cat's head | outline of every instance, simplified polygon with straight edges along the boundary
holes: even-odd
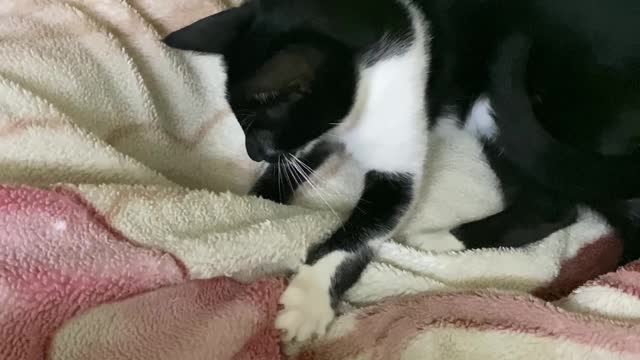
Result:
[[[163,41],[168,45],[178,49],[223,55],[227,66],[227,98],[246,135],[246,148],[249,155],[255,161],[276,161],[281,154],[297,152],[336,126],[349,112],[353,101],[356,79],[356,63],[353,49],[321,30],[332,26],[322,14],[321,1],[285,0],[253,0],[241,6],[224,11],[200,20],[167,36]]]

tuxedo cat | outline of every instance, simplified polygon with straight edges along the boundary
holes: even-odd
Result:
[[[429,128],[441,121],[454,121],[484,143],[486,155],[500,180],[507,201],[504,212],[459,227],[451,232],[469,247],[518,246],[529,244],[575,221],[577,204],[587,204],[602,212],[628,241],[637,236],[637,203],[631,198],[640,197],[640,35],[636,28],[640,15],[635,0],[586,1],[582,0],[250,0],[242,6],[212,15],[169,35],[164,41],[173,48],[223,55],[227,66],[227,98],[245,133],[247,151],[252,160],[270,163],[252,193],[279,202],[288,202],[298,186],[335,151],[347,151],[366,171],[364,191],[349,218],[325,241],[313,247],[280,301],[284,305],[275,326],[286,331],[288,339],[306,340],[313,335],[324,333],[342,296],[357,281],[371,257],[370,243],[388,240],[409,215],[424,175],[421,170],[429,147]],[[628,258],[638,257],[638,242],[626,242]],[[287,186],[282,186],[281,174],[294,169],[297,174]]]

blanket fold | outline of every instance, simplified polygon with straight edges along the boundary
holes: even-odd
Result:
[[[0,291],[0,359],[266,359],[640,359],[640,261],[616,270],[621,246],[604,220],[585,207],[576,223],[526,248],[466,251],[448,232],[453,226],[498,212],[503,205],[495,177],[482,155],[480,145],[455,126],[445,124],[433,130],[425,182],[416,214],[393,241],[378,246],[376,258],[347,297],[327,337],[302,344],[282,344],[272,326],[287,274],[301,263],[308,246],[326,237],[357,198],[362,186],[362,171],[345,153],[331,159],[318,175],[319,190],[303,187],[290,207],[243,195],[261,169],[245,155],[242,132],[224,99],[224,67],[220,58],[170,50],[158,40],[168,32],[239,2],[210,0],[0,0],[0,170]]]

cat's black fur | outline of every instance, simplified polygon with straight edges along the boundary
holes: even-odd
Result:
[[[638,220],[640,189],[640,7],[635,0],[413,0],[428,27],[429,63],[424,65],[429,75],[424,94],[430,127],[443,118],[455,117],[463,124],[469,117],[473,106],[481,95],[489,98],[498,132],[495,137],[484,137],[485,153],[502,183],[507,209],[491,217],[464,225],[452,232],[469,247],[520,246],[537,240],[575,221],[578,204],[586,204],[601,212],[614,225],[625,240],[625,260],[639,258]],[[282,154],[297,153],[312,172],[334,151],[336,144],[313,142],[339,123],[352,108],[361,70],[406,51],[407,45],[416,39],[407,2],[390,0],[254,0],[239,8],[206,18],[165,38],[166,44],[177,48],[224,55],[228,68],[228,99],[246,133],[248,154],[256,161],[266,160],[272,163],[253,191],[275,201],[287,202],[295,189],[277,189],[276,175]],[[357,280],[370,256],[366,241],[393,230],[415,196],[413,175],[372,170],[368,173],[362,198],[352,216],[330,239],[310,251],[306,264],[313,264],[332,250],[344,250],[362,255],[345,260],[335,274],[331,291],[335,301]]]
[[[629,218],[626,199],[637,197],[640,190],[640,34],[637,24],[640,14],[632,0],[614,0],[609,2],[540,0],[511,2],[497,1],[445,1],[424,2],[426,10],[441,7],[442,26],[433,26],[432,73],[429,86],[431,118],[437,118],[443,107],[456,109],[460,118],[465,118],[475,97],[488,91],[500,134],[494,142],[488,142],[486,151],[505,189],[507,209],[487,219],[464,225],[453,232],[470,247],[509,246],[528,243],[572,222],[576,203],[585,203],[599,210],[626,235],[625,261],[638,258],[640,254],[637,226]]]

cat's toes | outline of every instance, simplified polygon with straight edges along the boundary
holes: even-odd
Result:
[[[283,306],[283,310],[278,314],[275,324],[276,328],[284,332],[284,340],[288,342],[294,340],[302,342],[308,340],[314,336],[321,336],[325,334],[328,326],[333,319],[335,315],[334,311],[331,305],[331,298],[328,287],[325,280],[318,277],[317,270],[312,267],[304,265],[293,279],[290,284],[281,297],[280,302]]]

